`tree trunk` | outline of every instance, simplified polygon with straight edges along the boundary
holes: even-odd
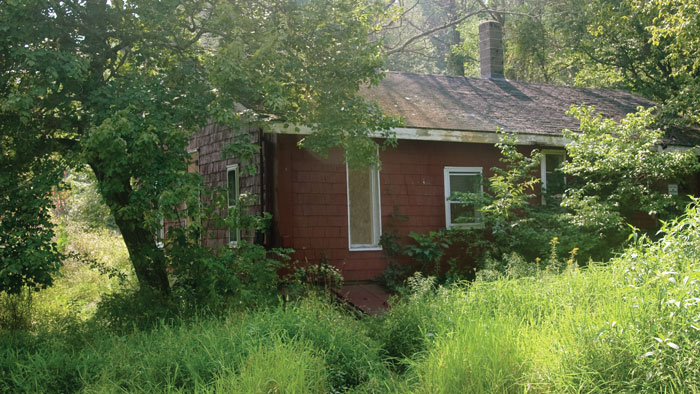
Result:
[[[162,249],[157,246],[155,236],[145,227],[145,212],[140,212],[139,217],[125,217],[124,211],[133,211],[134,206],[128,210],[122,209],[129,205],[130,196],[133,191],[127,175],[120,182],[122,187],[118,191],[110,190],[100,187],[100,191],[107,203],[123,238],[138,280],[141,287],[147,286],[160,293],[166,295],[171,292],[166,270],[165,255]],[[98,163],[89,163],[99,183],[104,184],[105,176]],[[114,180],[110,179],[112,185]]]
[[[463,55],[454,53],[454,48],[458,46],[462,43],[461,35],[456,26],[449,27],[447,41],[448,41],[446,58],[447,72],[449,75],[464,76],[465,72],[464,64],[465,60],[465,56]],[[456,0],[451,0],[448,4],[447,14],[448,16],[448,20],[456,20],[459,16],[459,5]]]
[[[144,228],[143,223],[132,220],[119,219],[115,217],[115,221],[121,232],[123,238],[126,245],[138,280],[141,287],[147,286],[165,295],[170,294],[170,288],[166,270],[165,257],[163,250],[158,247],[153,236],[148,230]]]
[[[450,44],[448,48],[447,59],[447,71],[449,75],[461,76],[465,76],[465,69],[464,64],[466,59],[464,55],[454,53],[454,47],[460,45],[462,40],[461,39],[460,32],[454,26],[449,34]]]

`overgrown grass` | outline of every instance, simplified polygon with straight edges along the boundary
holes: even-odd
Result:
[[[126,324],[118,331],[107,331],[102,320],[86,319],[92,306],[78,302],[72,311],[81,317],[64,326],[49,320],[32,331],[0,333],[0,392],[249,392],[312,393],[341,392],[488,393],[533,392],[700,392],[700,213],[692,206],[686,216],[665,227],[660,241],[638,240],[622,254],[607,264],[591,264],[583,270],[572,263],[559,274],[544,270],[509,270],[509,274],[488,282],[459,283],[438,288],[430,278],[414,277],[409,284],[413,293],[394,303],[392,310],[382,317],[359,320],[321,296],[264,309],[234,312],[218,318],[171,319],[145,330]],[[60,280],[87,286],[85,299],[116,290],[83,272],[84,267]],[[68,300],[73,288],[51,289]],[[94,287],[78,283],[82,274]]]
[[[700,216],[693,206],[685,217],[663,229],[665,236],[655,244],[643,239],[606,265],[594,264],[584,270],[571,266],[559,275],[540,272],[535,276],[517,279],[502,278],[495,281],[456,285],[431,291],[419,291],[412,297],[398,303],[384,319],[383,330],[376,331],[379,340],[387,344],[392,354],[403,358],[409,369],[397,391],[460,393],[467,392],[700,392]],[[410,332],[412,340],[401,336],[400,332]]]
[[[384,379],[388,373],[383,363],[380,344],[369,339],[366,327],[350,315],[319,299],[311,298],[299,303],[254,313],[232,315],[224,319],[205,319],[185,324],[168,324],[147,332],[137,332],[123,336],[92,332],[84,335],[85,342],[79,345],[69,342],[68,335],[50,338],[43,336],[38,339],[42,344],[27,348],[28,342],[4,339],[0,371],[0,392],[62,392],[80,390],[91,392],[146,392],[210,390],[230,387],[261,387],[260,392],[267,392],[264,387],[277,387],[283,392],[309,392],[305,390],[296,391],[298,387],[315,387],[320,393],[330,390],[344,392],[373,380]]]
[[[117,232],[107,229],[88,229],[75,223],[65,226],[61,226],[59,232],[59,242],[64,248],[69,257],[65,261],[59,275],[54,281],[54,285],[33,295],[34,325],[46,327],[55,327],[66,320],[76,319],[80,321],[85,321],[93,317],[103,296],[135,287],[135,278],[126,247],[121,237]]]

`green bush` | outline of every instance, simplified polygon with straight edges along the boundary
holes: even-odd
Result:
[[[413,356],[426,349],[435,337],[436,330],[441,326],[442,319],[449,319],[449,312],[443,308],[444,304],[439,301],[440,295],[435,295],[435,277],[424,277],[418,271],[407,281],[409,295],[401,298],[395,298],[391,300],[391,308],[389,312],[379,317],[374,326],[371,335],[383,344],[385,352],[399,369],[402,369],[402,361]]]
[[[172,276],[174,283],[172,287],[174,296],[183,303],[186,313],[207,308],[211,312],[219,313],[232,308],[264,307],[273,305],[277,302],[278,288],[280,278],[277,271],[288,259],[289,250],[283,249],[268,250],[262,246],[249,243],[245,241],[239,241],[235,248],[223,247],[217,254],[213,254],[210,249],[191,244],[174,242],[169,252],[173,269]]]

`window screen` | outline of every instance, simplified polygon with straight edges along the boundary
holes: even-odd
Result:
[[[566,188],[565,176],[561,171],[561,167],[565,159],[565,154],[562,152],[558,152],[554,153],[545,153],[543,160],[543,173],[542,186],[546,193],[550,195],[555,195],[562,194]]]
[[[380,224],[379,189],[379,184],[378,171],[374,168],[354,170],[347,168],[349,239],[350,249],[370,249],[379,247]]]

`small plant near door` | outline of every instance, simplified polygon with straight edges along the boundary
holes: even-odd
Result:
[[[406,279],[416,271],[412,265],[399,262],[399,258],[404,255],[402,254],[404,246],[401,242],[401,234],[394,230],[383,232],[380,238],[380,244],[382,247],[383,255],[388,261],[387,267],[384,270],[375,280],[393,293],[400,293],[404,291]]]
[[[440,270],[441,262],[446,250],[451,244],[451,240],[445,236],[445,230],[430,232],[427,234],[413,233],[407,235],[416,242],[405,246],[403,252],[406,256],[410,257],[417,261],[420,265],[421,271],[427,273],[431,270],[435,276],[439,276]]]
[[[384,256],[389,259],[389,264],[378,280],[383,285],[393,292],[402,293],[406,288],[406,279],[416,272],[420,272],[424,274],[439,277],[441,272],[441,264],[446,251],[453,242],[446,229],[425,234],[411,233],[407,236],[414,241],[409,244],[403,244],[400,233],[396,231],[385,232],[380,239],[384,252]],[[408,257],[412,263],[398,262],[401,257]]]
[[[309,263],[307,260],[305,265],[294,268],[294,272],[286,278],[288,282],[299,284],[303,286],[308,285],[315,287],[322,288],[326,294],[335,289],[340,289],[344,283],[344,279],[339,269],[332,265],[324,251],[321,257],[317,264]]]

